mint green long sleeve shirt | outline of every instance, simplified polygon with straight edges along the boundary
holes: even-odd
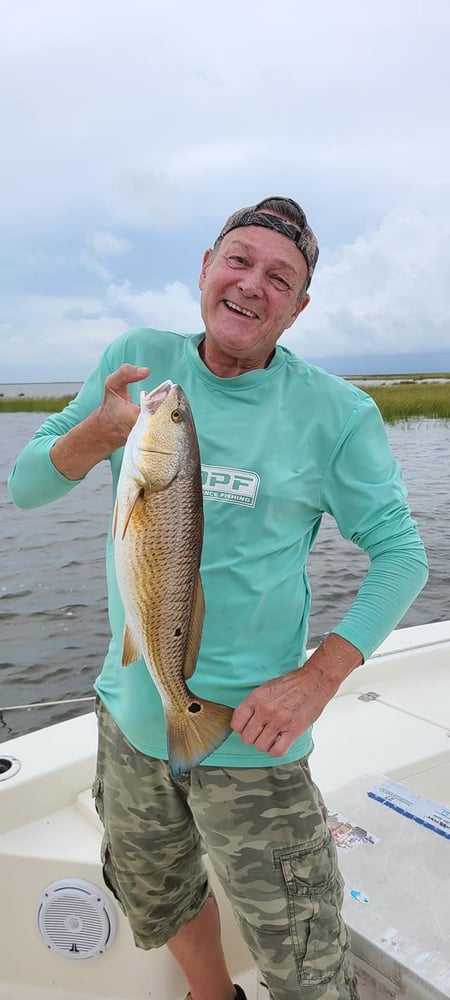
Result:
[[[268,368],[225,379],[213,375],[202,362],[197,351],[204,334],[188,336],[140,328],[121,336],[106,349],[98,365],[67,409],[48,418],[20,454],[9,478],[10,493],[18,506],[31,507],[61,498],[78,484],[60,474],[49,457],[54,441],[102,404],[105,378],[125,362],[152,368],[147,380],[130,386],[131,398],[137,403],[142,388],[149,390],[168,378],[181,384],[190,401],[198,433],[202,465],[205,524],[201,570],[206,609],[199,659],[189,687],[200,696],[236,707],[260,683],[288,672],[305,661],[311,594],[305,566],[325,511],[334,517],[343,536],[368,553],[369,568],[358,594],[332,630],[357,647],[366,658],[398,623],[427,580],[427,563],[423,545],[408,507],[405,486],[391,450],[379,411],[369,396],[354,386],[310,365],[279,345]],[[95,688],[129,741],[143,752],[156,757],[168,757],[161,700],[143,660],[123,670],[121,657],[124,616],[116,582],[111,532],[109,528],[106,554],[111,642]],[[268,766],[302,757],[312,749],[310,729],[297,739],[284,757],[277,759],[244,744],[236,732],[206,761],[221,766]],[[123,448],[110,455],[114,498]]]

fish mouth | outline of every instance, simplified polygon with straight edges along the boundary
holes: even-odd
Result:
[[[165,400],[174,386],[174,383],[170,380],[166,380],[150,392],[143,390],[141,391],[140,396],[141,407],[145,409],[150,415],[154,415]]]

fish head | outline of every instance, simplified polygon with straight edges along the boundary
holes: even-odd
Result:
[[[132,463],[138,476],[147,487],[156,490],[166,489],[177,475],[181,478],[191,476],[200,468],[200,458],[196,430],[189,402],[181,386],[167,380],[151,392],[140,391],[140,413],[132,434]]]

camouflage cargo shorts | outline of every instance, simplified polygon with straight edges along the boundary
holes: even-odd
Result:
[[[203,765],[174,781],[165,761],[148,757],[130,746],[102,704],[97,707],[99,732],[98,767],[93,790],[96,807],[105,829],[102,847],[103,876],[128,918],[137,946],[146,949],[160,946],[198,914],[210,891],[203,857],[205,850],[229,899],[242,934],[268,986],[268,995],[274,1000],[357,1000],[357,992],[348,949],[348,933],[340,913],[343,892],[334,843],[326,823],[326,807],[311,778],[307,760],[265,768],[222,768]]]

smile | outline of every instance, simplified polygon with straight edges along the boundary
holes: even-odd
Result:
[[[227,307],[240,314],[246,316],[250,318],[258,318],[256,314],[249,310],[243,308],[237,305],[229,300],[224,300]]]

